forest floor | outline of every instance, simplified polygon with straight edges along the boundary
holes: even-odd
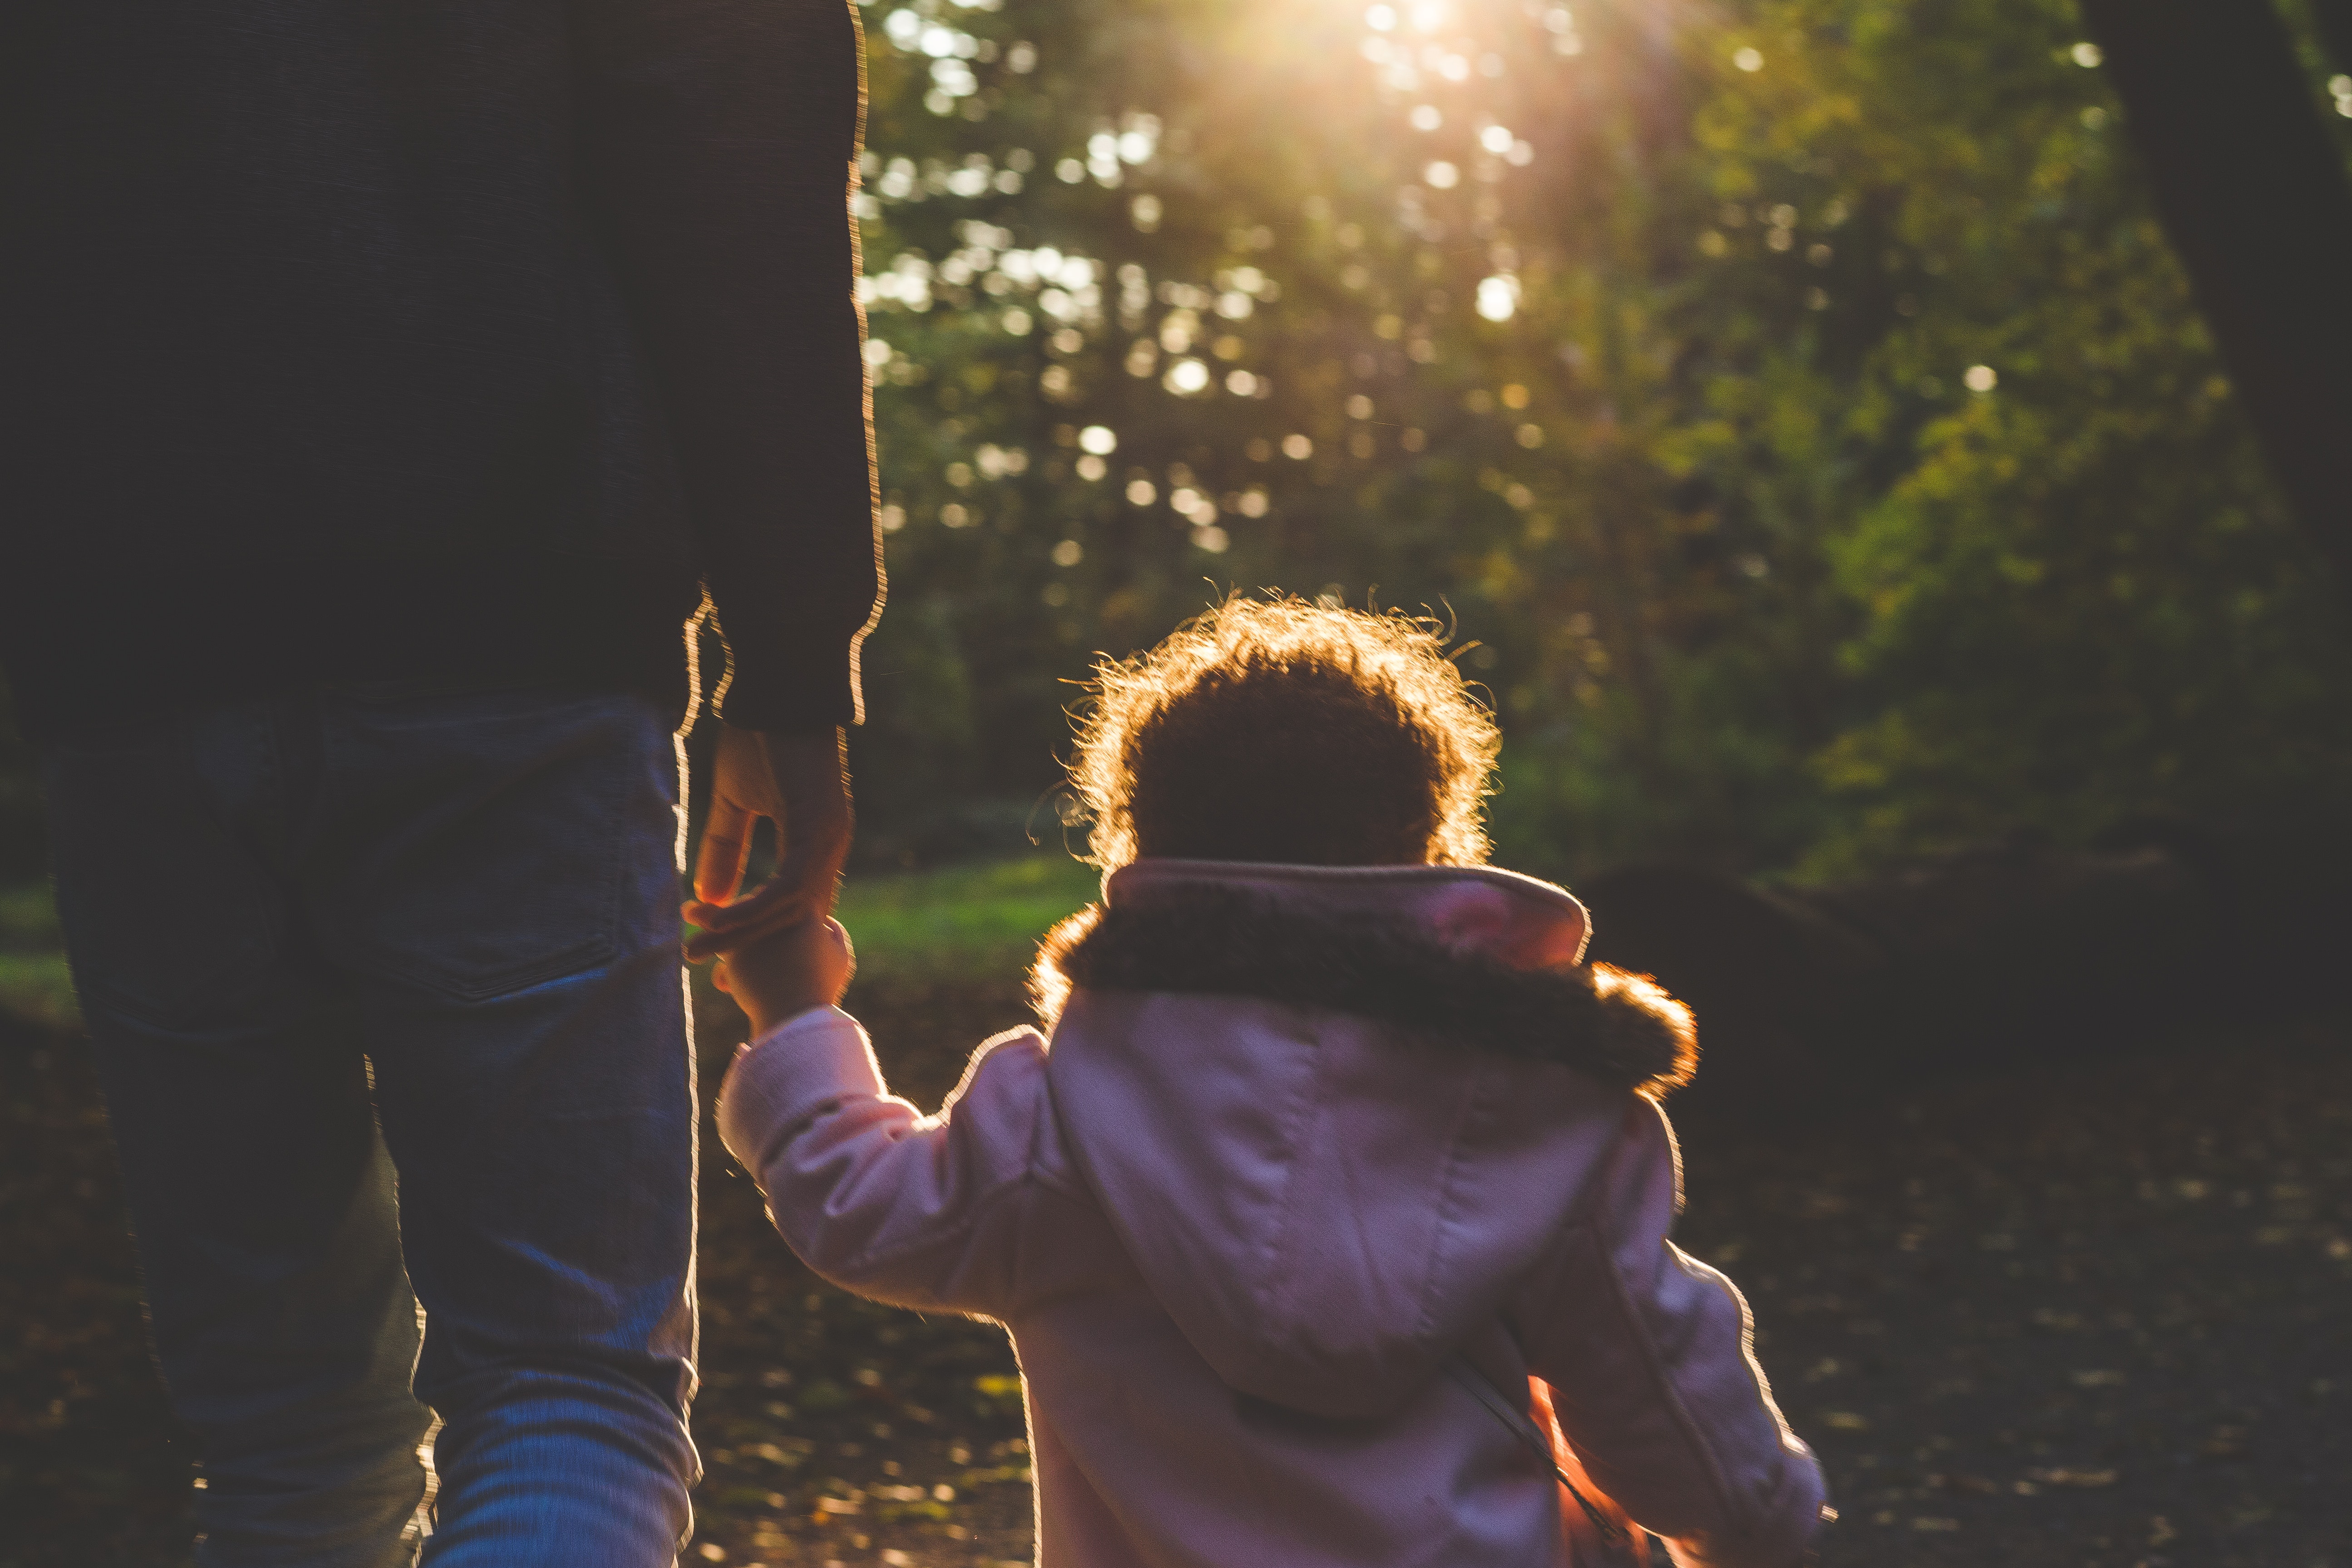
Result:
[[[1937,1084],[1793,1130],[1685,1125],[1688,1211],[1678,1239],[1742,1283],[1759,1319],[1758,1348],[1792,1426],[1822,1453],[1843,1519],[1824,1542],[1830,1564],[2003,1564],[2007,1568],[2352,1568],[2352,1023],[2328,1022],[2067,1069],[2041,1069]],[[704,1384],[695,1420],[707,1467],[688,1563],[982,1565],[1030,1560],[1030,1494],[1015,1367],[1001,1331],[869,1306],[814,1280],[766,1228],[756,1192],[706,1129],[702,1253]],[[187,1562],[190,1447],[174,1430],[143,1349],[137,1288],[102,1110],[79,1040],[0,1023],[0,1568],[167,1568]],[[854,993],[897,1084],[928,1105],[951,1087],[971,1044],[1024,1017],[1015,985],[963,980],[925,986],[881,975]],[[741,1028],[715,999],[705,1022],[710,1089]]]

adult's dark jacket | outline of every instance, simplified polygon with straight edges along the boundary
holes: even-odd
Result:
[[[550,678],[679,684],[681,625],[709,594],[732,653],[730,722],[810,732],[856,716],[856,648],[878,599],[871,458],[849,201],[862,115],[860,43],[849,0],[8,0],[0,6],[0,655],[31,733],[300,683],[390,678]]]

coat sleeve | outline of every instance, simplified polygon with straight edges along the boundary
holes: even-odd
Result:
[[[725,1146],[758,1180],[778,1231],[812,1270],[858,1294],[906,1307],[1003,1318],[1016,1305],[1033,1215],[1050,1183],[1038,1180],[1036,1153],[1048,1120],[1043,1042],[1034,1030],[1017,1030],[982,1045],[954,1095],[935,1117],[888,1093],[862,1026],[835,1008],[803,1013],[743,1049],[722,1085],[717,1120]]]
[[[1726,1277],[1685,1256],[1667,1237],[1678,1200],[1678,1164],[1672,1133],[1659,1108],[1643,1099],[1632,1107],[1584,1221],[1569,1229],[1562,1250],[1522,1295],[1517,1322],[1531,1371],[1549,1385],[1563,1434],[1591,1479],[1645,1529],[1663,1537],[1680,1568],[1793,1568],[1829,1512],[1819,1464],[1784,1423],[1751,1348],[1751,1325],[1745,1301]]]
[[[617,260],[624,289],[650,353],[679,461],[704,580],[730,648],[730,678],[721,703],[730,723],[790,732],[816,732],[861,717],[856,658],[880,595],[868,387],[864,377],[856,235],[849,204],[856,184],[864,97],[860,26],[851,0],[572,0],[584,196]]]

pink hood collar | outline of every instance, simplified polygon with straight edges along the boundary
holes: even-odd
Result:
[[[1039,1013],[1051,1026],[1073,988],[1244,996],[1360,1015],[1393,1026],[1423,1044],[1466,1047],[1569,1066],[1607,1083],[1661,1097],[1689,1079],[1696,1061],[1695,1035],[1688,1011],[1647,980],[1604,964],[1580,963],[1591,930],[1586,909],[1562,888],[1517,873],[1485,867],[1330,867],[1147,858],[1107,877],[1104,900],[1065,921],[1045,938],[1031,980]]]
[[[1045,944],[1035,980],[1056,1026],[1047,1067],[1065,1141],[1154,1295],[1225,1383],[1246,1394],[1334,1418],[1379,1415],[1417,1393],[1447,1355],[1488,1328],[1514,1284],[1579,1202],[1594,1138],[1612,1139],[1630,1089],[1657,1094],[1687,1076],[1693,1054],[1688,1012],[1643,979],[1578,963],[1588,930],[1583,909],[1561,889],[1505,871],[1458,868],[1329,868],[1143,860],[1107,879],[1104,905],[1066,922]]]

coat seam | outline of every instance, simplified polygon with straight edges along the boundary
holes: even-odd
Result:
[[[1443,1268],[1449,1254],[1454,1221],[1460,1208],[1458,1182],[1465,1162],[1465,1146],[1470,1128],[1479,1119],[1492,1076],[1484,1070],[1476,1072],[1448,1142],[1446,1159],[1439,1185],[1436,1218],[1430,1259],[1419,1293],[1422,1310],[1415,1329],[1415,1338],[1426,1338],[1438,1321],[1436,1297],[1440,1294]]]

